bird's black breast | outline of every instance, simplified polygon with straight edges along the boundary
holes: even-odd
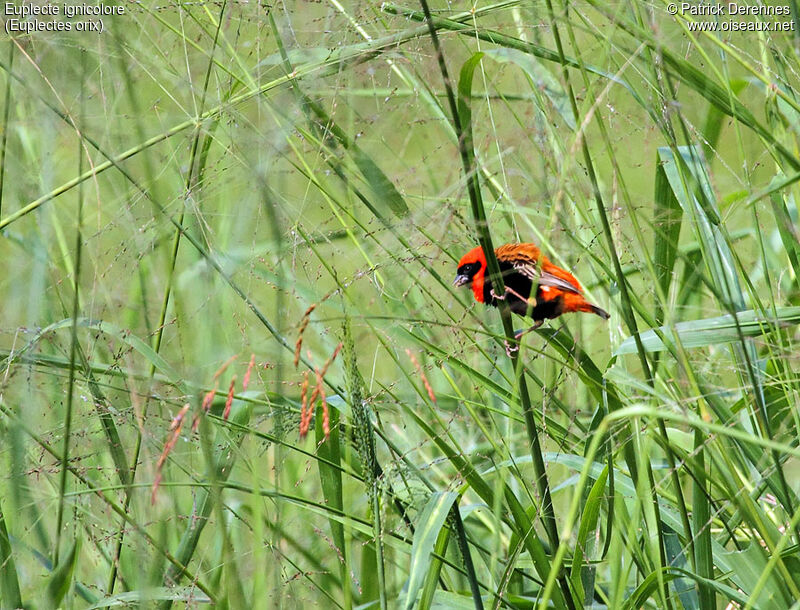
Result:
[[[535,320],[555,318],[563,312],[563,300],[561,296],[552,297],[546,300],[540,287],[536,284],[535,293],[536,297],[532,309],[529,300],[535,283],[528,277],[520,273],[509,263],[498,261],[505,285],[507,289],[505,298],[512,312],[522,316],[529,316]],[[500,301],[492,293],[492,285],[487,273],[484,283],[484,303],[497,307]]]

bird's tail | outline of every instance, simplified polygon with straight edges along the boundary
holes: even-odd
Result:
[[[603,309],[589,302],[579,293],[564,293],[562,296],[564,307],[563,312],[582,312],[593,313],[604,319],[609,319],[610,315]]]

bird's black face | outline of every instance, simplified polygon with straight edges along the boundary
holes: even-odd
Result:
[[[481,268],[481,262],[465,263],[457,268],[457,275],[453,283],[456,287],[471,284],[475,275]]]

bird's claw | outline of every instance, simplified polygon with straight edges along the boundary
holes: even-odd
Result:
[[[504,342],[506,354],[510,358],[516,353],[518,352],[520,348],[519,344],[512,344],[506,339]]]
[[[506,297],[504,293],[502,296],[496,294],[493,288],[491,289],[490,290],[490,296],[495,299],[498,300],[505,300]],[[508,288],[506,288],[506,292],[508,292]]]

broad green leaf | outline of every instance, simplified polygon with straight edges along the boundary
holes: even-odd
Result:
[[[655,203],[653,224],[655,236],[654,253],[654,263],[657,276],[657,281],[665,298],[668,298],[677,252],[683,214],[680,205],[671,188],[669,181],[661,164],[657,164],[656,168],[654,202]],[[663,322],[663,304],[657,295],[655,319],[659,323]]]
[[[436,591],[430,610],[475,610],[475,605],[469,595],[461,595],[455,592],[443,591]]]
[[[575,548],[570,576],[573,588],[579,593],[578,602],[581,606],[586,607],[587,592],[591,600],[593,589],[590,583],[594,580],[595,566],[584,566],[584,560],[591,545],[590,539],[594,534],[597,524],[602,502],[604,498],[608,470],[606,467],[594,482],[585,502],[578,533],[577,542]]]
[[[722,306],[728,309],[732,307],[737,311],[744,309],[745,298],[736,271],[736,264],[726,235],[720,227],[720,214],[715,195],[699,151],[693,147],[683,146],[678,148],[679,157],[676,159],[671,148],[663,147],[658,150],[662,167],[672,190],[687,219],[691,220],[704,255],[704,261],[708,268]]]
[[[734,342],[739,340],[739,331],[743,337],[755,337],[765,335],[777,329],[800,323],[800,307],[782,307],[777,309],[774,315],[749,310],[738,312],[735,319],[729,314],[717,317],[678,323],[673,327],[684,348],[697,348]],[[654,329],[639,333],[644,349],[649,352],[658,352],[667,349]],[[614,356],[635,353],[636,345],[633,337],[627,337],[614,352]],[[667,326],[661,326],[658,331],[669,340],[674,340],[673,329]]]
[[[47,586],[47,596],[52,608],[58,608],[72,585],[74,570],[80,553],[81,543],[81,538],[77,537],[73,541],[71,548],[67,555],[63,557],[50,576]]]
[[[630,595],[621,610],[635,610],[648,607],[647,602],[659,587],[659,580],[662,579],[667,582],[671,582],[683,576],[694,580],[702,587],[709,587],[719,592],[728,599],[741,605],[747,603],[747,597],[738,591],[717,581],[705,579],[689,571],[673,567],[665,567],[658,571],[651,572]]]
[[[664,544],[664,549],[666,557],[666,564],[670,567],[676,567],[685,569],[688,563],[685,550],[685,546],[680,537],[675,531],[662,523],[661,527]],[[696,588],[692,582],[686,578],[679,576],[672,584],[672,590],[680,599],[684,610],[701,610],[705,607],[714,607],[713,605],[707,606],[701,606],[699,600]],[[706,591],[708,588],[701,588],[701,591]]]
[[[752,542],[740,551],[721,551],[727,562],[733,570],[729,577],[744,594],[748,595],[757,584],[767,566],[769,558],[765,549],[758,546],[758,542]],[[761,592],[754,606],[760,610],[781,610],[790,606],[793,601],[789,592],[785,587],[778,573],[774,572],[769,576],[767,585]]]
[[[703,431],[696,429],[694,435],[694,451],[697,455],[695,462],[692,491],[692,526],[695,566],[697,573],[704,578],[713,578],[713,555],[711,529],[709,525],[711,518],[711,508],[708,496],[710,492],[708,478],[709,472],[706,466],[706,458],[702,448],[707,441],[707,436]],[[703,607],[714,607],[714,591],[707,588],[700,588],[700,600]]]
[[[452,505],[456,501],[458,494],[454,492],[435,492],[429,499],[416,524],[411,551],[411,561],[404,608],[410,610],[416,602],[418,594],[424,583],[431,561],[434,546]]]
[[[466,166],[470,168],[465,177],[469,188],[477,192],[469,194],[473,210],[473,216],[477,222],[480,218],[476,214],[477,210],[485,216],[480,195],[478,175],[475,165],[475,155],[473,143],[472,112],[471,106],[472,86],[475,71],[485,53],[479,52],[472,55],[462,66],[458,84],[458,98],[457,102],[458,114],[458,120],[463,131],[462,138],[464,143],[460,147],[462,154],[468,157]],[[488,227],[478,227],[479,235],[488,230]]]
[[[543,545],[537,533],[529,516],[509,485],[505,484],[500,491],[510,516],[508,522],[520,536],[526,549],[532,558],[536,569],[542,579],[546,579],[549,574],[549,561]],[[449,459],[452,464],[472,488],[488,506],[494,506],[497,500],[492,485],[475,468],[464,456],[455,450],[422,418],[411,409],[407,412],[415,422]],[[563,608],[563,601],[557,598],[557,605]],[[529,455],[524,461],[533,461]]]
[[[432,605],[434,597],[438,589],[438,584],[443,563],[440,557],[444,557],[450,537],[450,530],[445,527],[441,528],[434,547],[434,555],[431,559],[431,565],[426,576],[419,603],[419,610],[429,610]]]
[[[710,163],[714,155],[721,131],[725,114],[718,105],[712,104],[709,105],[704,125],[702,129],[703,139],[703,148],[706,160]],[[729,84],[732,95],[734,98],[750,83],[742,79],[732,79]]]
[[[798,244],[798,236],[796,223],[797,219],[793,219],[788,209],[785,197],[791,197],[791,193],[786,195],[780,192],[772,192],[770,195],[770,201],[772,210],[784,250],[794,273],[796,281],[800,281],[800,244]],[[784,181],[783,177],[779,175],[774,178],[770,186]],[[796,211],[796,207],[792,206]]]

